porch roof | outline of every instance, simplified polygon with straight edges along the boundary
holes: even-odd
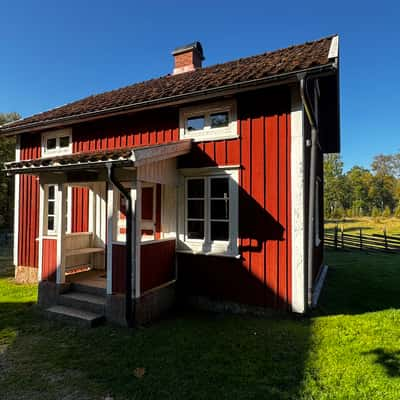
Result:
[[[133,147],[87,152],[83,152],[27,160],[9,162],[4,164],[4,169],[8,175],[19,174],[38,174],[42,172],[60,172],[72,170],[100,168],[104,168],[108,164],[127,167],[138,167],[143,165],[176,157],[188,153],[191,148],[191,139],[178,141],[162,144],[138,147]]]

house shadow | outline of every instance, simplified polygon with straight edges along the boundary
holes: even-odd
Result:
[[[368,356],[375,356],[375,360],[374,363],[382,366],[385,370],[388,376],[393,378],[400,377],[400,350],[394,351],[388,351],[382,348],[377,348],[367,352],[362,353],[363,355]]]

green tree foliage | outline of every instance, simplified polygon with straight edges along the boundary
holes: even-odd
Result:
[[[14,182],[11,177],[7,177],[5,173],[1,171],[0,174],[0,229],[11,229],[13,217],[13,196]],[[2,137],[0,141],[0,166],[2,171],[4,162],[15,160],[15,138],[10,138]],[[0,125],[17,120],[21,117],[16,113],[0,113]]]
[[[346,173],[343,172],[343,163],[339,155],[335,154],[329,155],[324,159],[325,189],[324,199],[325,201],[325,217],[337,217],[341,214],[355,217],[367,215],[371,215],[377,217],[383,215],[391,215],[393,210],[396,216],[400,207],[400,153],[395,154],[387,155],[380,154],[374,157],[370,170],[359,166],[354,166]]]

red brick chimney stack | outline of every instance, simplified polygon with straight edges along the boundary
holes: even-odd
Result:
[[[188,45],[177,48],[171,53],[174,57],[174,66],[173,75],[196,70],[195,69],[202,68],[202,62],[204,58],[202,46],[200,42],[195,42]]]

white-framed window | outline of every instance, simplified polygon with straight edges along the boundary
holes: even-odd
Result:
[[[61,154],[68,154],[72,153],[72,133],[71,129],[62,129],[59,130],[48,132],[42,134],[42,157],[46,157],[55,156]]]
[[[233,256],[238,256],[238,170],[225,170],[217,168],[204,174],[186,175],[184,179],[183,202],[184,210],[181,239],[184,243],[183,248],[197,253],[214,254]]]
[[[234,138],[238,138],[236,101],[234,99],[208,104],[184,108],[180,110],[180,139],[190,138],[196,141],[208,141]]]
[[[57,231],[56,228],[57,202],[57,185],[47,185],[46,200],[47,207],[46,212],[46,230],[48,235],[56,234]]]

